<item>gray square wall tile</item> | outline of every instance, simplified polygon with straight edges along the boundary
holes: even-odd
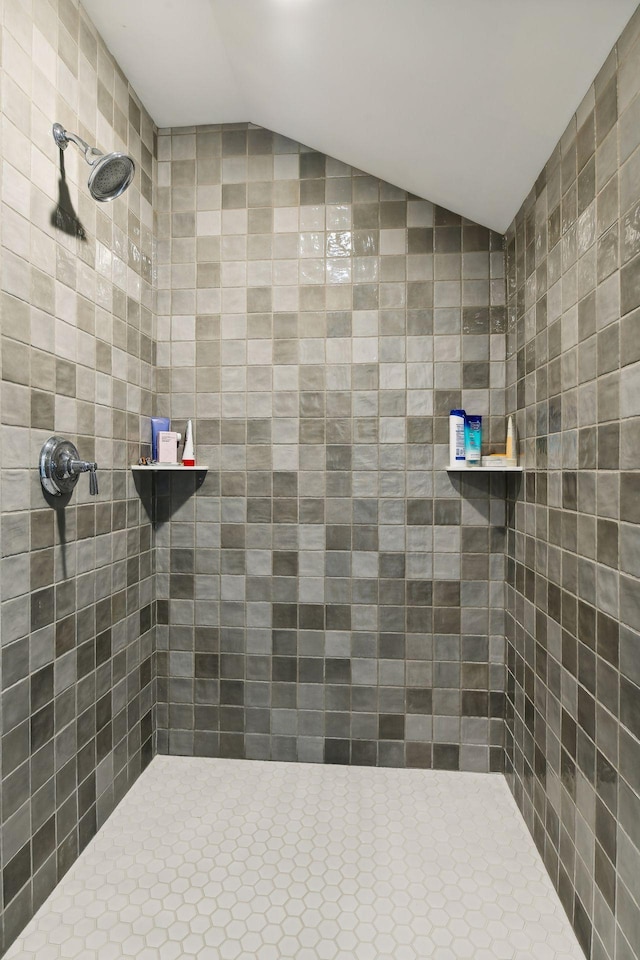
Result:
[[[636,12],[590,91],[596,112],[574,118],[507,233],[507,409],[515,411],[526,472],[524,483],[509,487],[506,576],[507,691],[506,770],[514,795],[543,855],[587,957],[627,958],[640,956],[638,890],[628,865],[638,858],[640,838],[630,824],[630,811],[640,812],[638,776],[640,677],[637,667],[639,573],[636,544],[638,488],[638,436],[640,381],[637,349],[638,253],[634,237],[640,191],[629,175],[639,160],[634,112],[638,102],[638,16]]]
[[[153,530],[127,468],[139,455],[153,408],[155,349],[153,184],[157,182],[154,125],[80,6],[73,1],[3,10],[3,46],[16,54],[3,62],[2,86],[13,93],[3,101],[2,301],[0,331],[2,366],[2,442],[6,452],[0,473],[2,504],[0,610],[2,633],[2,781],[0,953],[4,951],[81,852],[152,757],[155,691]],[[136,179],[125,195],[111,204],[96,204],[88,194],[83,160],[71,146],[65,156],[65,180],[61,180],[60,154],[49,131],[54,120],[104,149],[130,152],[136,163]],[[44,500],[35,467],[40,446],[54,432],[72,438],[83,457],[99,462],[100,495],[91,498],[83,477],[65,509],[54,510]],[[49,115],[42,104],[54,104],[55,114]]]
[[[184,512],[179,479],[159,491],[158,514],[170,554],[157,584],[170,653],[159,658],[162,747],[178,754],[191,750],[193,727],[210,733],[223,756],[500,771],[503,761],[504,669],[489,670],[489,631],[501,630],[504,533],[503,480],[469,485],[446,474],[449,409],[465,402],[482,404],[488,448],[504,443],[504,381],[492,382],[492,362],[504,364],[503,333],[489,339],[505,308],[503,240],[500,236],[292,141],[285,141],[249,124],[196,131],[196,164],[184,156],[190,131],[161,131],[159,173],[167,211],[159,254],[158,324],[158,409],[183,429],[185,417],[193,417],[199,455],[213,466],[197,495],[197,512]],[[169,313],[177,278],[196,325]],[[214,520],[206,540],[197,516],[206,512]],[[191,656],[172,653],[178,629]],[[219,657],[204,651],[214,630]],[[260,156],[260,178],[251,177],[253,156]]]

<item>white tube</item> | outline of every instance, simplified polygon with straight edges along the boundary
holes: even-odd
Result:
[[[192,421],[188,419],[186,430],[182,462],[184,466],[192,467],[195,466],[195,459],[193,439],[193,432]]]

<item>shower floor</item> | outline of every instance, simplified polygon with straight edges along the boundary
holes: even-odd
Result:
[[[585,960],[529,835],[501,775],[157,756],[5,956],[9,960],[121,960],[128,957],[138,960],[282,960],[457,960],[462,957],[477,960]]]

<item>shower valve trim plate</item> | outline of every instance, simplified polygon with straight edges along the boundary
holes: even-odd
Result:
[[[39,467],[41,483],[46,492],[54,496],[69,494],[73,491],[81,473],[88,472],[90,484],[90,495],[98,495],[97,462],[81,460],[76,446],[69,440],[56,436],[51,436],[41,448]]]

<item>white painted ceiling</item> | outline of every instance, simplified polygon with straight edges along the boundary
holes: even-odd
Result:
[[[637,0],[107,0],[84,0],[85,8],[159,127],[250,121],[305,144],[501,232],[506,229],[637,4]]]

